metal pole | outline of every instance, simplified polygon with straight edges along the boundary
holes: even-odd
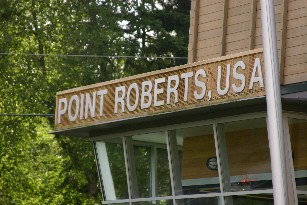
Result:
[[[269,141],[271,159],[272,179],[274,191],[274,205],[285,205],[289,203],[287,203],[286,180],[284,169],[284,159],[283,140],[282,117],[281,96],[280,91],[279,70],[277,53],[275,25],[274,2],[273,0],[261,0],[261,8],[262,30],[262,35],[264,54],[265,76],[266,99],[267,103],[267,122]]]

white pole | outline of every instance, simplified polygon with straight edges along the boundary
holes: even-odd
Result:
[[[261,0],[261,8],[262,30],[262,35],[264,54],[265,78],[265,83],[267,107],[267,122],[269,141],[271,160],[272,179],[274,191],[274,205],[284,205],[288,204],[286,188],[286,179],[284,169],[284,159],[283,140],[282,117],[281,96],[280,91],[279,70],[277,53],[275,25],[274,4],[274,0]]]

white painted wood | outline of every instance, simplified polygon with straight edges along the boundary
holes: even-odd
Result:
[[[96,142],[96,154],[98,161],[100,174],[105,196],[104,196],[106,200],[116,200],[116,197],[114,185],[112,174],[110,169],[110,165],[109,161],[106,147],[105,142]]]

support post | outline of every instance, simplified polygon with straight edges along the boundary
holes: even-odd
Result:
[[[284,154],[283,131],[281,99],[280,89],[279,72],[276,41],[275,15],[274,12],[274,0],[261,0],[261,9],[262,31],[263,44],[264,54],[265,76],[266,97],[267,105],[267,125],[271,159],[272,179],[274,191],[274,205],[287,205],[286,177],[285,174]]]

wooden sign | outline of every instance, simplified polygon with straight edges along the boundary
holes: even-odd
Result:
[[[100,124],[108,122],[159,114],[164,113],[178,111],[190,108],[208,106],[225,102],[265,95],[264,82],[263,56],[262,49],[255,50],[228,56],[213,59],[171,68],[138,75],[125,78],[82,87],[65,91],[58,92],[56,98],[56,110],[55,127],[56,131],[64,130]]]

